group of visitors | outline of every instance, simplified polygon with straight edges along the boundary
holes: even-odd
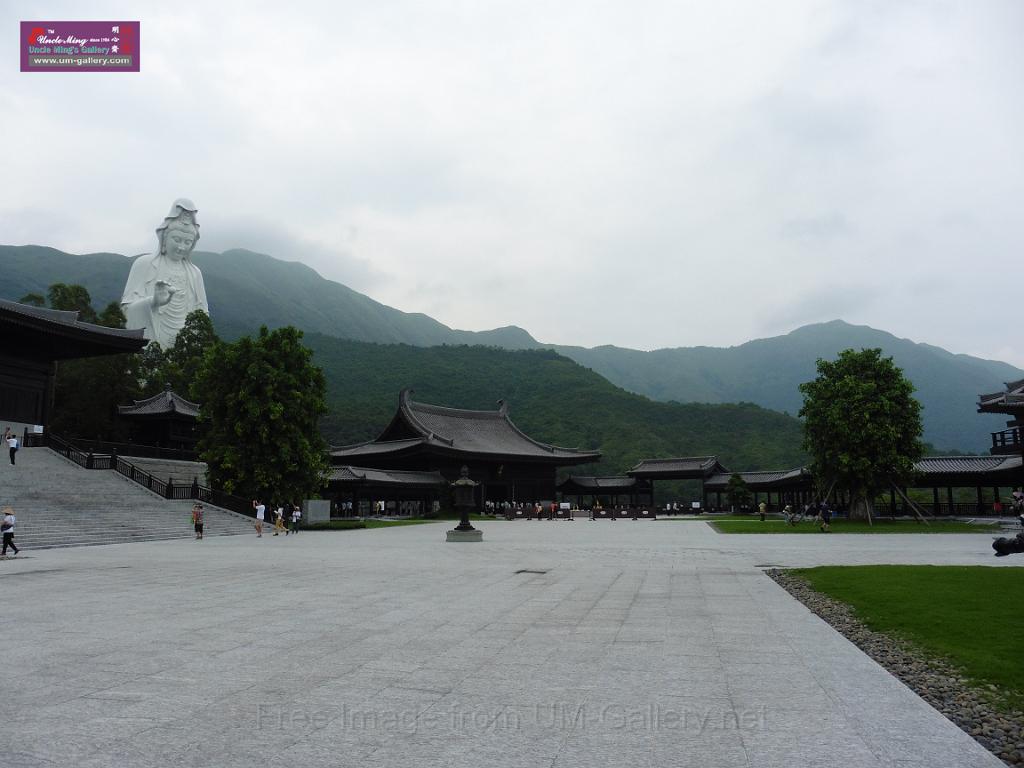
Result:
[[[278,536],[283,531],[286,535],[298,533],[302,515],[301,508],[298,504],[284,504],[276,507],[273,512],[274,516],[274,536]],[[255,511],[255,529],[258,537],[262,537],[266,511],[266,507],[260,499],[254,499],[252,503]]]
[[[805,519],[814,519],[822,532],[830,532],[833,513],[826,499],[807,503],[798,511],[794,511],[790,504],[786,504],[783,510],[783,519],[790,525],[794,526]],[[761,509],[761,519],[764,520],[765,509]],[[761,507],[766,506],[762,503]]]

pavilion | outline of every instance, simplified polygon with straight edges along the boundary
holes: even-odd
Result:
[[[592,503],[604,499],[613,507],[619,507],[624,497],[627,501],[628,506],[632,508],[647,505],[654,507],[653,486],[649,480],[627,476],[583,476],[573,475],[562,481],[557,488],[563,499],[575,497],[577,506],[583,506],[583,500],[589,496]]]
[[[143,445],[191,451],[195,449],[197,439],[196,428],[199,412],[199,405],[182,397],[168,388],[150,398],[134,401],[134,405],[118,406],[118,417],[128,422],[132,442]]]
[[[478,483],[475,502],[478,508],[488,503],[554,501],[556,492],[556,471],[560,467],[592,463],[600,459],[600,452],[563,448],[543,443],[526,435],[510,420],[508,405],[500,400],[498,410],[466,410],[412,401],[412,389],[404,389],[399,396],[398,408],[391,421],[375,440],[331,450],[331,461],[334,466],[327,491],[337,501],[352,501],[355,509],[368,507],[371,500],[391,501],[398,508],[402,500],[434,501],[440,492],[437,478],[449,483],[459,478],[462,465],[468,467],[470,478]],[[376,470],[383,470],[389,475],[385,479]]]
[[[142,331],[111,328],[80,321],[78,312],[47,309],[0,299],[0,337],[4,340],[0,355],[0,419],[30,425],[48,426],[51,414],[57,363],[63,360],[138,352],[147,344]]]
[[[641,481],[646,481],[649,485],[649,493],[653,500],[654,480],[699,480],[701,484],[701,497],[706,508],[706,491],[704,487],[706,480],[717,474],[729,471],[718,460],[716,456],[701,456],[699,457],[684,457],[657,459],[644,459],[628,471],[627,475]]]

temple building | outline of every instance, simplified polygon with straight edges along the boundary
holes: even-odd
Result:
[[[147,399],[134,401],[132,406],[118,406],[118,417],[128,423],[131,442],[141,445],[175,449],[190,451],[195,449],[197,438],[196,426],[199,413],[199,405],[183,398],[168,388],[164,391]]]
[[[7,423],[48,426],[52,409],[54,381],[58,362],[63,360],[138,352],[147,344],[142,331],[112,328],[79,321],[79,312],[52,310],[0,299],[0,338],[4,339],[0,358],[0,419]]]
[[[592,463],[600,460],[600,453],[548,445],[526,435],[511,421],[507,404],[500,400],[498,411],[467,410],[414,402],[411,389],[400,392],[397,411],[391,421],[375,440],[332,450],[331,459],[334,466],[327,491],[337,502],[352,503],[357,510],[369,500],[391,501],[399,511],[402,501],[431,502],[447,491],[441,483],[458,479],[462,465],[468,467],[469,477],[477,483],[475,504],[482,508],[486,503],[550,501],[556,499],[556,472],[561,467]]]

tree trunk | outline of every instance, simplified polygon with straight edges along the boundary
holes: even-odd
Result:
[[[871,525],[873,517],[873,505],[870,499],[863,496],[854,496],[851,500],[849,515],[850,521],[866,521]]]

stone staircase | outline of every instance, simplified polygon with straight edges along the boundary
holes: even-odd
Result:
[[[13,506],[16,516],[15,543],[19,548],[34,549],[190,538],[195,537],[190,517],[193,501],[170,501],[163,499],[111,470],[87,470],[46,448],[19,449],[15,467],[8,464],[6,454],[0,468],[0,506]],[[244,516],[205,505],[205,537],[253,533],[252,522]]]
[[[177,485],[189,485],[197,478],[199,485],[207,485],[206,479],[207,465],[203,462],[198,462],[140,457],[133,457],[128,454],[123,454],[122,458],[144,471],[162,480],[170,479]]]

